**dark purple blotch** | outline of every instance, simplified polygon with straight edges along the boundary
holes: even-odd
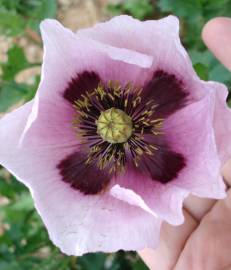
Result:
[[[82,97],[80,96],[86,93],[86,91],[91,92],[98,87],[98,86],[100,82],[100,78],[98,74],[92,71],[85,71],[81,73],[76,75],[76,77],[72,78],[68,85],[63,94],[63,97],[71,103],[74,104],[74,102],[80,98]]]
[[[179,110],[188,104],[189,100],[189,94],[182,81],[174,75],[158,69],[153,75],[149,82],[145,85],[141,95],[143,104],[152,99],[158,106],[154,115],[157,118],[165,118]],[[61,176],[63,181],[67,182],[72,187],[87,195],[93,195],[102,192],[109,184],[112,176],[106,169],[100,170],[97,166],[96,162],[86,166],[87,153],[77,151],[66,157],[59,163],[57,167]],[[127,158],[129,168],[146,175],[155,181],[163,183],[168,183],[177,177],[182,169],[186,166],[186,161],[183,155],[172,150],[170,144],[164,140],[164,135],[162,135],[150,138],[146,138],[149,143],[158,147],[153,156],[145,154],[141,157],[138,168],[135,167],[133,162],[131,162],[132,158]],[[72,104],[82,96],[86,91],[91,92],[99,86],[100,78],[98,74],[92,71],[84,71],[71,80],[64,92],[62,96]],[[103,101],[107,103],[102,105],[105,109],[114,105],[107,102]],[[123,109],[119,99],[114,106]]]
[[[160,117],[165,118],[187,105],[189,98],[189,94],[182,81],[172,74],[170,74],[162,70],[157,70],[149,81],[144,87],[142,93],[142,101],[144,102],[148,101],[152,99],[158,106],[156,109],[155,117]]]
[[[186,166],[186,161],[183,155],[167,149],[163,149],[159,148],[153,156],[148,155],[144,155],[140,163],[139,169],[140,173],[145,174],[148,176],[150,176],[152,180],[160,182],[164,184],[169,182],[176,178],[181,170]]]
[[[66,182],[72,187],[87,195],[94,195],[99,193],[105,189],[109,183],[111,177],[105,171],[98,168],[96,164],[92,164],[86,165],[87,155],[80,152],[75,152],[67,157],[59,163],[57,167],[62,178],[62,180]]]

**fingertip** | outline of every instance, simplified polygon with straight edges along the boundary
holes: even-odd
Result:
[[[191,216],[193,216],[195,220],[200,221],[209,211],[211,209],[215,202],[215,200],[207,198],[201,198],[191,194],[184,200],[184,208],[189,212]]]
[[[230,48],[231,40],[231,18],[221,17],[217,17],[207,22],[204,27],[202,31],[202,38],[204,42],[207,46],[213,53],[227,68],[231,70],[231,46]]]
[[[198,223],[188,212],[184,210],[185,222],[178,226],[173,226],[167,223],[163,222],[161,229],[160,242],[158,248],[154,250],[150,249],[146,249],[138,252],[139,254],[147,265],[150,270],[163,269],[173,269],[181,252],[182,251],[186,241],[190,235],[195,229],[197,227]]]
[[[209,45],[211,40],[213,39],[215,33],[219,32],[220,30],[223,26],[224,20],[228,19],[224,17],[217,17],[208,21],[204,26],[202,30],[202,38],[206,45]]]

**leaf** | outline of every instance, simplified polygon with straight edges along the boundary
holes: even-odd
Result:
[[[133,268],[131,269],[136,270],[148,270],[147,266],[145,265],[143,261],[141,261],[141,259],[137,261],[133,264]]]
[[[208,50],[204,51],[200,51],[193,49],[189,50],[188,51],[188,52],[192,61],[193,65],[194,64],[200,63],[206,66],[210,66],[212,61],[214,58],[210,52]]]
[[[16,197],[17,196],[23,192],[25,192],[26,189],[24,185],[18,181],[4,169],[0,169],[0,195],[8,198],[12,200],[14,200]]]
[[[37,4],[36,10],[35,8],[33,11],[33,13],[30,13],[30,9],[28,9],[29,13],[28,16],[30,16],[30,19],[28,23],[28,27],[29,27],[36,31],[39,31],[39,25],[41,21],[42,20],[46,18],[51,18],[55,17],[57,8],[57,5],[55,0],[48,0],[50,1],[44,0],[34,0],[29,2],[36,2]]]
[[[21,83],[21,84],[17,83],[14,81],[5,81],[4,83],[0,84],[0,113],[5,112],[11,108],[12,107],[16,107],[30,100],[34,97],[35,94],[40,80],[40,76],[37,76],[33,85],[25,84]]]
[[[211,80],[221,82],[227,84],[229,84],[231,80],[231,76],[230,71],[227,70],[208,50],[201,52],[194,49],[193,50],[189,50],[189,53],[192,60],[192,62],[197,73],[202,79],[207,80]]]
[[[13,36],[17,35],[22,34],[25,28],[26,22],[22,17],[13,10],[14,11],[8,11],[1,7],[0,10],[0,34],[2,35]]]
[[[127,0],[123,2],[115,4],[109,4],[108,6],[108,10],[114,15],[125,14],[132,15],[132,16],[141,20],[142,20],[149,17],[150,16],[154,13],[154,6],[150,0]]]
[[[0,86],[0,112],[4,112],[8,110],[11,107],[20,102],[23,103],[24,100],[23,97],[25,94],[25,89],[20,85],[12,81],[11,82],[7,82],[1,85]]]
[[[200,1],[196,0],[190,0],[186,1],[182,0],[159,0],[158,2],[158,6],[162,12],[169,12],[173,11],[175,13],[179,16],[194,18],[192,17],[199,14],[197,13],[200,13],[201,4]],[[189,12],[190,12],[192,13],[188,13]]]
[[[194,64],[194,66],[193,66],[195,70],[199,77],[203,80],[208,80],[209,76],[208,67],[200,63],[196,63],[198,64]]]
[[[154,7],[151,2],[152,1],[146,0],[128,0],[124,2],[124,10],[135,17],[135,18],[142,19],[140,20],[147,18],[145,17],[149,17],[154,11]]]
[[[78,264],[79,264],[84,268],[82,269],[91,270],[100,270],[104,269],[105,259],[106,261],[106,255],[102,253],[95,253],[93,254],[88,254],[83,256],[78,259]]]
[[[55,17],[56,11],[56,7],[57,5],[55,0],[9,0],[0,0],[0,33],[11,36],[22,34],[27,27],[31,27],[33,29],[38,31],[39,25],[41,21],[45,18],[51,18]]]
[[[230,71],[229,71],[220,63],[216,60],[215,60],[212,67],[210,72],[209,75],[209,79],[212,80],[220,82],[227,84],[229,83],[231,79],[231,75]]]
[[[2,70],[2,79],[7,81],[12,80],[13,80],[16,74],[20,71],[26,68],[30,67],[30,65],[27,60],[24,52],[22,48],[16,45],[14,45],[7,51],[8,61],[6,62],[1,64]]]
[[[30,194],[28,193],[30,192],[25,192],[24,194],[23,192],[17,200],[17,202],[12,205],[11,208],[12,211],[28,211],[34,209],[34,206],[32,198]]]

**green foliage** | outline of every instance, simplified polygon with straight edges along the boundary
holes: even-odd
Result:
[[[228,85],[229,87],[231,84],[231,79],[230,72],[222,65],[218,62],[210,52],[206,50],[200,51],[193,49],[194,50],[189,50],[189,53],[193,63],[195,69],[200,77],[205,80],[212,80],[224,83]]]
[[[198,37],[200,36],[203,25],[210,19],[216,16],[221,16],[230,15],[231,5],[231,0],[190,0],[186,1],[182,0],[160,0],[156,3],[162,13],[171,13],[176,15],[180,17],[183,23],[183,40],[186,45],[191,48],[195,48],[200,49],[205,47],[202,42]]]
[[[121,1],[121,3],[116,4],[112,5],[112,4],[108,6],[109,11],[114,15],[117,15],[125,13],[131,15],[136,18],[141,19],[141,20],[146,18],[152,15],[154,11],[154,7],[151,2],[150,0],[128,0],[126,1]]]
[[[8,57],[7,62],[0,63],[1,72],[0,81],[0,113],[6,111],[13,106],[18,103],[23,103],[29,100],[33,97],[39,82],[39,78],[36,78],[34,84],[17,83],[15,80],[16,75],[21,71],[39,64],[33,64],[28,62],[24,53],[23,49],[16,45],[14,45],[8,50],[7,55]]]
[[[27,60],[24,53],[23,49],[15,45],[14,45],[7,51],[8,61],[4,63],[3,62],[1,66],[2,68],[2,79],[6,81],[13,80],[16,74],[22,70],[27,68],[31,66],[30,65]]]
[[[23,33],[26,27],[30,27],[35,30],[38,30],[38,26],[40,21],[45,18],[54,17],[56,12],[56,0],[0,0],[0,34],[10,35],[15,36]]]
[[[231,4],[231,0],[190,0],[186,1],[182,0],[158,0],[157,3],[157,7],[159,8],[161,16],[169,14],[173,14],[179,17],[181,21],[181,34],[183,43],[188,50],[195,68],[198,74],[202,79],[213,80],[225,83],[229,88],[231,85],[231,81],[230,72],[221,65],[207,49],[203,43],[201,37],[201,32],[203,27],[208,20],[214,17],[221,16],[230,16]]]

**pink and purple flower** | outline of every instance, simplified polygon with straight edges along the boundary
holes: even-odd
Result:
[[[201,81],[193,70],[191,62],[179,39],[179,22],[173,15],[160,20],[141,22],[127,16],[119,16],[92,28],[79,31],[75,34],[62,26],[56,20],[46,20],[40,25],[44,44],[44,59],[40,86],[34,99],[15,111],[8,114],[0,120],[0,163],[4,166],[29,188],[35,201],[35,205],[47,228],[51,239],[65,254],[74,255],[97,251],[111,252],[119,249],[136,250],[146,247],[155,248],[158,244],[159,232],[162,220],[174,225],[181,224],[184,219],[182,211],[183,200],[190,193],[202,197],[221,199],[225,197],[225,188],[220,171],[222,166],[231,156],[231,113],[226,104],[227,88],[219,83]]]

